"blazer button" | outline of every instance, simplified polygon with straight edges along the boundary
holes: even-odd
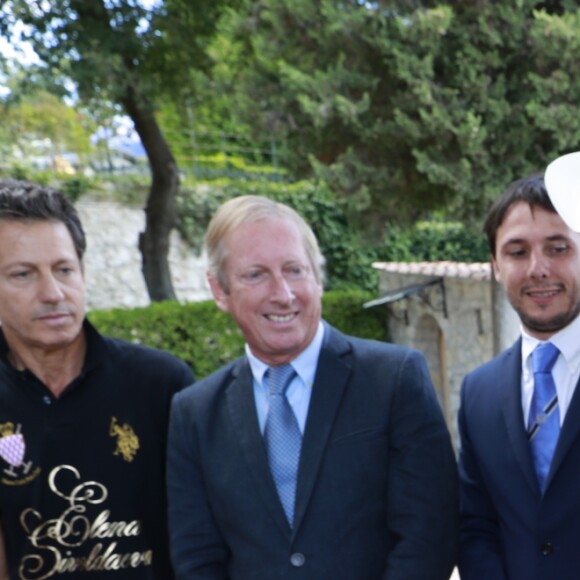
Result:
[[[550,555],[553,551],[553,544],[550,542],[545,542],[540,547],[542,555],[546,556]]]
[[[295,567],[300,567],[304,565],[306,561],[306,560],[305,556],[301,553],[293,553],[290,558],[290,563]]]

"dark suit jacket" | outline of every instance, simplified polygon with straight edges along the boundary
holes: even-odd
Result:
[[[521,398],[521,338],[509,349],[490,362],[466,376],[462,389],[459,423],[462,445],[460,456],[461,502],[461,528],[460,571],[462,580],[578,580],[580,576],[580,388],[576,390],[565,418],[543,497],[537,481],[524,425]]]
[[[172,558],[178,579],[272,580],[286,578],[302,580],[448,580],[455,562],[458,518],[457,473],[450,440],[422,355],[400,347],[348,337],[327,325],[308,413],[299,468],[294,530],[288,526],[270,472],[256,413],[250,367],[244,356],[174,398],[169,439],[168,475]]]

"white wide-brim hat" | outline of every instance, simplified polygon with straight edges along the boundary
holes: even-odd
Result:
[[[574,152],[559,157],[550,163],[546,169],[544,179],[546,188],[549,196],[554,207],[560,216],[570,229],[580,233],[580,152]]]

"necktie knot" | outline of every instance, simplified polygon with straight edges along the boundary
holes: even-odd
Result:
[[[533,373],[550,373],[556,361],[559,354],[558,348],[550,342],[546,342],[538,345],[532,353],[532,363]]]
[[[284,365],[275,367],[270,367],[267,371],[267,378],[270,395],[284,395],[292,380],[295,374],[294,368],[289,363]]]

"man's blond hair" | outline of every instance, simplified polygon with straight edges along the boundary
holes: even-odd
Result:
[[[285,219],[295,224],[299,230],[317,282],[322,285],[324,260],[319,248],[318,242],[311,228],[295,210],[284,204],[273,201],[265,197],[252,195],[245,195],[231,199],[220,206],[211,220],[205,238],[205,245],[207,253],[209,274],[212,278],[217,279],[225,292],[229,292],[229,287],[224,268],[225,261],[227,257],[227,249],[224,242],[229,235],[241,225],[247,223],[255,223],[270,218]]]

